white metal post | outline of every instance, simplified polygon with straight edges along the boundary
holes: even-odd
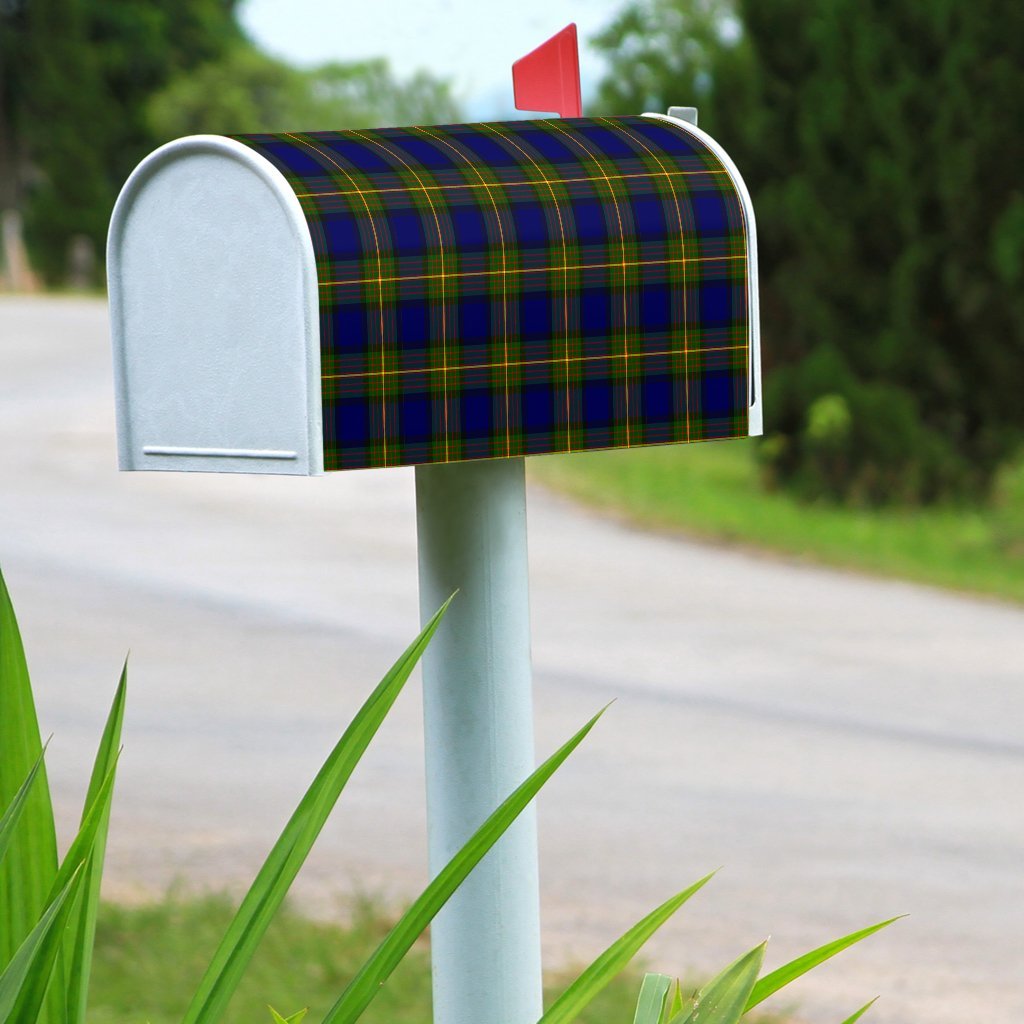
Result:
[[[421,617],[425,622],[455,590],[459,591],[423,660],[429,864],[434,875],[483,821],[534,768],[524,459],[518,458],[418,466],[416,472]],[[532,806],[517,820],[437,916],[432,927],[434,1024],[535,1024],[542,1012],[538,868],[536,822]]]

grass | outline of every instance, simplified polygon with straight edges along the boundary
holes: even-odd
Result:
[[[172,895],[159,903],[134,907],[104,903],[99,916],[88,1024],[179,1024],[186,1004],[233,914],[233,903],[220,896],[185,898]],[[222,1020],[224,1024],[269,1024],[268,1003],[284,1015],[310,1006],[309,1021],[319,1021],[395,920],[371,900],[362,899],[348,905],[344,926],[310,921],[286,905],[275,920]],[[412,949],[361,1020],[365,1024],[430,1024],[430,979],[428,947],[422,942]],[[627,971],[609,985],[577,1019],[583,1024],[631,1024],[641,973]],[[552,979],[555,989],[564,986],[566,977]]]
[[[530,460],[532,478],[592,506],[621,515],[643,526],[682,532],[711,540],[750,545],[830,565],[1024,602],[1024,553],[1018,547],[1011,553],[998,543],[998,526],[993,514],[985,509],[950,507],[875,510],[800,503],[787,494],[762,490],[752,440],[554,455]]]

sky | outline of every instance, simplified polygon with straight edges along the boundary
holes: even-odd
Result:
[[[309,65],[334,60],[346,61],[379,56],[387,57],[400,78],[420,67],[452,80],[456,91],[472,119],[513,115],[510,65],[570,22],[576,22],[580,40],[581,75],[584,104],[605,71],[604,61],[588,44],[588,39],[610,22],[625,0],[516,0],[506,3],[487,0],[369,0],[357,3],[340,0],[244,0],[240,17],[248,32],[264,50],[298,64]]]

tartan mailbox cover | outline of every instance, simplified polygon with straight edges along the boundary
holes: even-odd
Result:
[[[661,114],[273,135],[193,136],[162,147],[140,164],[121,193],[111,224],[108,255],[121,468],[314,474],[328,471],[728,438],[761,433],[755,226],[748,193],[731,160],[711,138],[688,123]]]

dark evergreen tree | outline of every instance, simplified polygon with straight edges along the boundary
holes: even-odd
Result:
[[[599,41],[614,61],[601,100],[616,109],[664,109],[667,103],[698,103],[703,123],[732,153],[752,190],[758,222],[765,357],[769,368],[765,462],[773,476],[811,495],[827,494],[861,501],[924,500],[986,491],[997,465],[1024,440],[1024,405],[1017,394],[1024,375],[1024,140],[1019,130],[1024,111],[1024,7],[1005,0],[814,0],[743,0],[734,7],[725,3],[654,0],[629,8]]]
[[[69,239],[81,234],[99,247],[105,234],[104,211],[110,208],[112,186],[103,163],[111,148],[112,106],[93,50],[87,43],[87,22],[80,0],[31,0],[24,9],[23,42],[16,54],[18,69],[16,85],[19,102],[15,111],[18,191],[34,265],[48,281],[64,277]]]
[[[387,124],[434,123],[459,120],[459,110],[446,83],[420,71],[404,82],[396,81],[385,60],[374,60],[300,70],[260,52],[245,38],[235,22],[236,0],[0,0],[0,211],[13,208],[22,211],[34,266],[51,284],[65,280],[69,241],[77,235],[90,239],[96,254],[101,254],[113,201],[127,176],[145,153],[171,138],[188,133],[337,128]]]
[[[212,58],[241,36],[233,17],[236,0],[0,0],[0,206],[23,211],[33,263],[48,281],[61,281],[65,274],[68,243],[76,235],[86,236],[101,253],[108,219],[120,183],[153,142],[146,118],[146,103],[174,75]]]

